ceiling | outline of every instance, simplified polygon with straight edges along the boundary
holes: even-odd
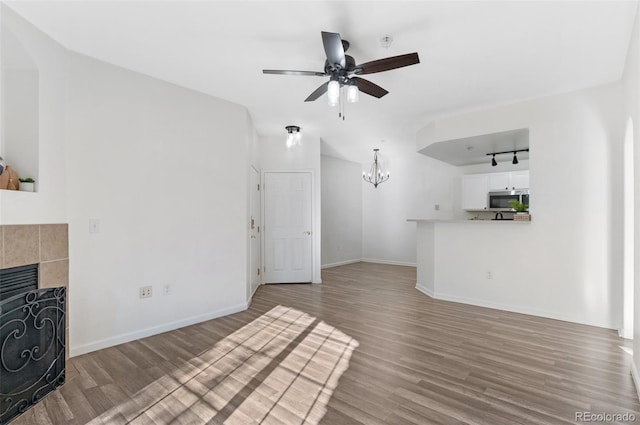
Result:
[[[385,139],[384,149],[393,150],[394,145],[414,143],[416,130],[436,117],[613,82],[621,78],[635,15],[636,1],[567,2],[505,1],[411,1],[407,2],[267,1],[90,1],[8,1],[7,5],[70,50],[246,106],[260,136],[285,136],[285,125],[299,125],[303,132],[322,138],[323,152],[359,162],[370,161],[371,149]],[[359,103],[346,105],[346,121],[339,120],[336,108],[327,107],[326,95],[314,102],[302,102],[312,91],[326,80],[322,77],[263,75],[261,69],[286,69],[322,71],[325,58],[320,31],[338,32],[352,44],[348,52],[358,63],[418,51],[421,64],[365,77],[391,92],[380,100],[361,94]],[[379,40],[388,33],[395,39],[390,48],[383,48]]]
[[[418,151],[423,154],[447,163],[457,166],[462,166],[478,164],[489,164],[491,160],[491,156],[487,156],[488,153],[506,152],[508,153],[498,155],[495,159],[499,162],[507,160],[511,162],[513,158],[512,152],[529,148],[529,129],[518,129],[495,133],[480,135],[464,138],[442,141],[434,143]],[[529,152],[525,151],[516,153],[519,160],[525,160],[529,159]]]

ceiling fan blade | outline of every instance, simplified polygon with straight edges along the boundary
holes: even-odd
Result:
[[[328,61],[330,65],[338,65],[342,68],[344,68],[346,64],[345,54],[340,34],[321,31],[325,53]]]
[[[417,53],[411,53],[409,54],[401,55],[377,60],[358,65],[356,66],[355,73],[359,75],[376,73],[390,70],[412,65],[420,63],[419,58]]]
[[[367,80],[360,78],[356,77],[352,77],[351,80],[356,82],[357,86],[360,91],[370,95],[377,98],[381,98],[390,92],[381,87]]]
[[[306,76],[326,76],[325,72],[306,71],[288,70],[267,70],[263,70],[263,74],[287,75]]]
[[[323,84],[320,86],[305,99],[305,102],[314,101],[317,99],[326,92],[327,92],[329,83],[327,80],[327,82]]]

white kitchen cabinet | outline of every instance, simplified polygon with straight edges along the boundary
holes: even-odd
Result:
[[[488,173],[488,184],[487,191],[494,191],[507,190],[511,189],[511,172],[500,172],[498,173]]]
[[[529,188],[529,173],[528,169],[523,171],[506,172],[492,173],[488,174],[488,191],[496,191]]]
[[[529,188],[529,170],[521,171],[511,172],[510,187],[516,189]]]
[[[499,191],[529,188],[529,170],[524,171],[506,172],[479,174],[468,174],[462,176],[462,209],[470,211],[476,211],[485,210],[487,206],[487,194],[491,191]]]
[[[488,174],[471,174],[467,175],[462,175],[462,208],[466,210],[482,210],[486,209],[488,180]]]

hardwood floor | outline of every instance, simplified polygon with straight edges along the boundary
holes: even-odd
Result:
[[[248,311],[73,358],[68,362],[67,383],[11,424],[15,425],[58,424],[259,424],[490,424],[565,424],[576,423],[576,412],[633,414],[640,422],[640,406],[630,374],[631,356],[622,349],[631,345],[618,337],[615,331],[454,303],[433,300],[415,290],[415,268],[359,263],[323,270],[323,285],[268,285],[259,288]]]

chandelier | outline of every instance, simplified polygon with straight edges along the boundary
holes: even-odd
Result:
[[[390,175],[391,174],[387,171],[385,176],[385,173],[378,161],[378,155],[379,149],[375,148],[377,149],[373,149],[374,153],[374,161],[372,165],[368,174],[363,171],[363,180],[370,183],[374,185],[376,189],[378,185],[381,184],[389,179]]]

